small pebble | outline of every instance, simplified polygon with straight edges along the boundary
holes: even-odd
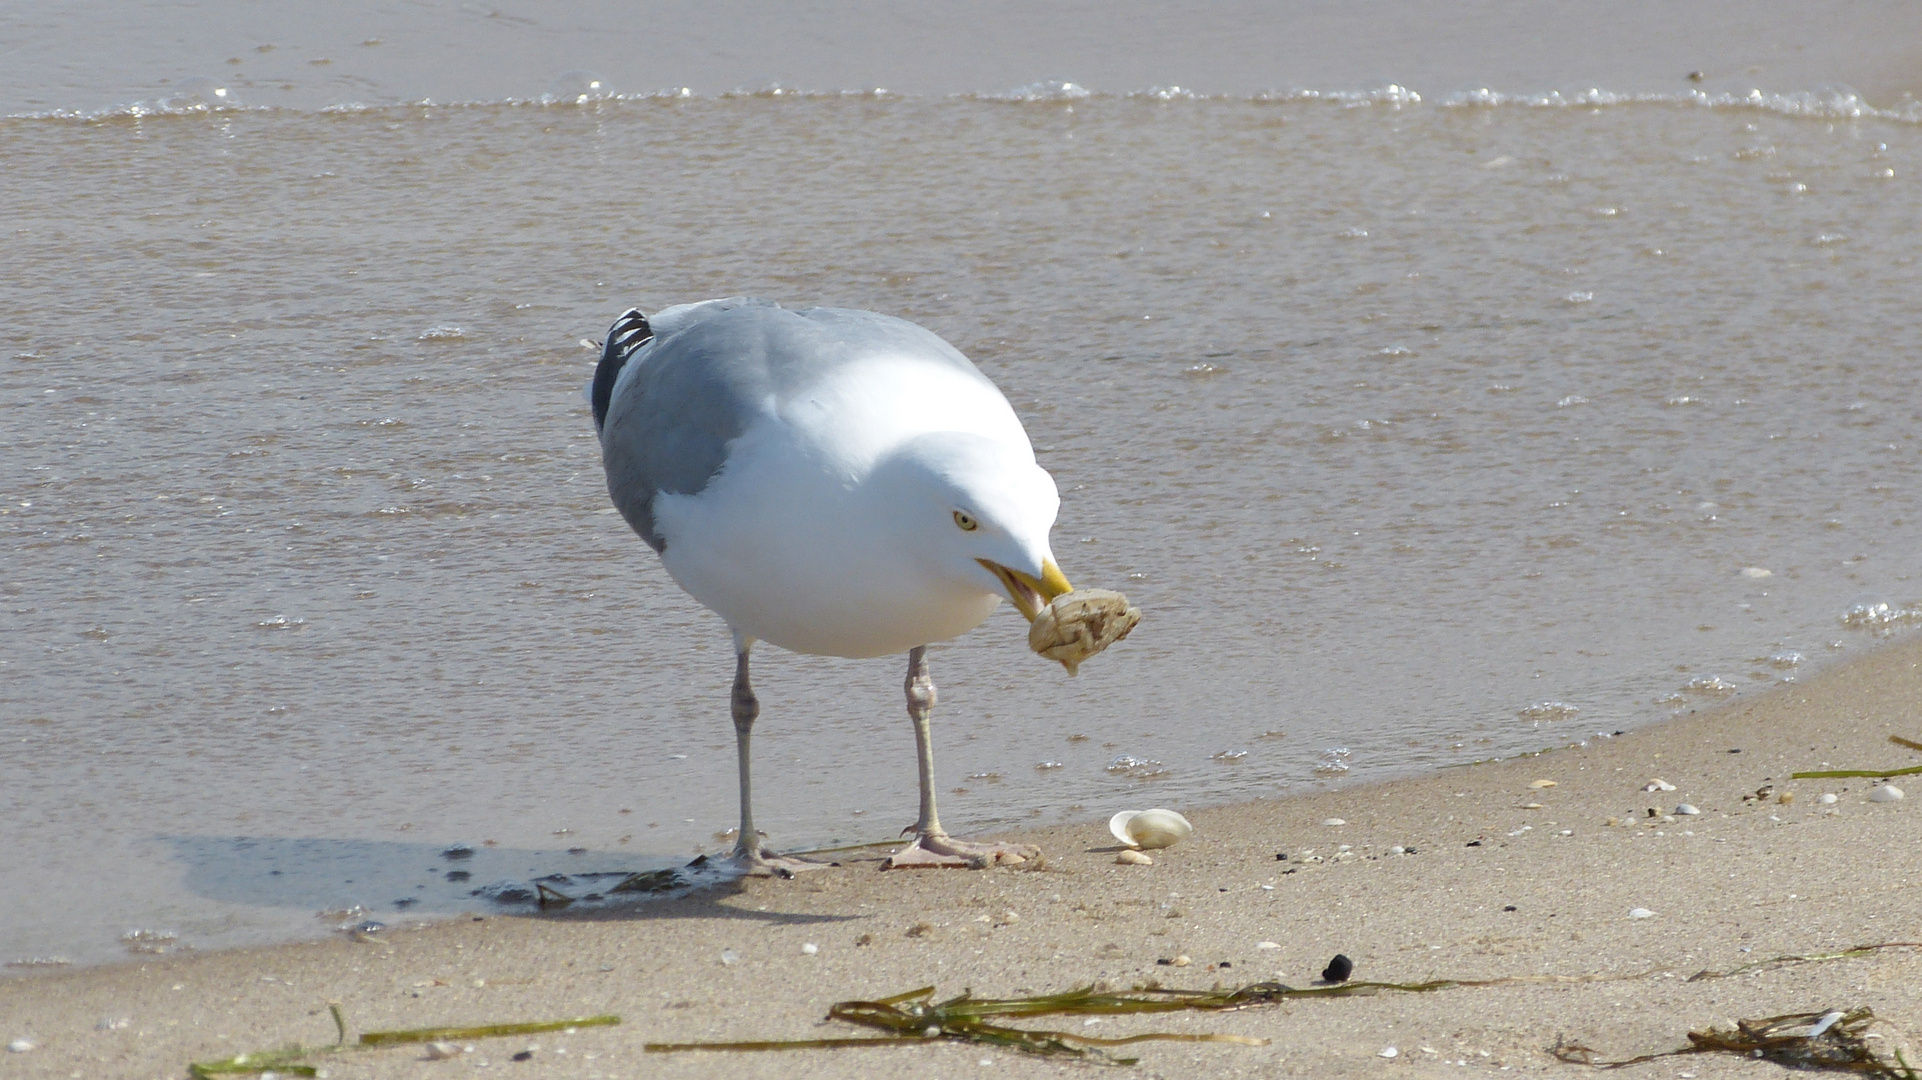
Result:
[[[524,1062],[532,1059],[534,1055],[533,1051],[531,1049],[521,1051],[511,1055],[511,1060],[518,1062]]]
[[[1406,854],[1407,849],[1401,845],[1394,845],[1389,848],[1389,854],[1396,855],[1401,855]]]
[[[1872,789],[1867,797],[1870,802],[1883,803],[1895,802],[1904,798],[1905,794],[1900,787],[1890,784],[1885,784]]]
[[[1632,919],[1644,919],[1652,917],[1655,913],[1649,909],[1638,907],[1630,910],[1628,917]]]
[[[1700,810],[1692,804],[1683,803],[1675,807],[1674,815],[1689,816],[1700,815]]]
[[[1344,954],[1337,954],[1325,968],[1322,974],[1323,980],[1332,983],[1344,982],[1352,975],[1354,966],[1352,960]]]
[[[1392,1046],[1388,1046],[1378,1052],[1379,1057],[1391,1059],[1398,1057],[1399,1052],[1397,1047]]]
[[[1331,817],[1323,821],[1324,826],[1342,826],[1347,823],[1344,819]]]
[[[815,943],[810,942],[802,944],[801,951],[804,955],[816,955],[819,951],[819,946]]]
[[[730,966],[736,963],[739,959],[738,953],[731,949],[724,949],[720,955],[720,963],[725,966]]]
[[[1822,805],[1834,805],[1839,801],[1838,796],[1832,793],[1825,793],[1818,797],[1817,802]]]
[[[1796,797],[1794,792],[1786,791],[1779,794],[1777,798],[1778,804],[1787,805],[1794,803]]]
[[[1182,967],[1189,966],[1192,962],[1191,958],[1187,955],[1183,954],[1175,956],[1171,962],[1171,966],[1178,967]]]
[[[1130,849],[1119,852],[1116,857],[1116,863],[1124,865],[1139,865],[1143,866],[1152,865],[1153,861],[1152,857],[1140,851]]]
[[[448,1060],[459,1056],[462,1052],[460,1047],[455,1044],[444,1042],[430,1042],[426,1048],[426,1060]]]
[[[28,1039],[21,1038],[10,1041],[7,1048],[11,1053],[26,1053],[35,1050],[37,1045]]]

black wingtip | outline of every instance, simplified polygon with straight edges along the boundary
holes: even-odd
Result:
[[[645,315],[637,308],[631,308],[620,316],[609,330],[595,375],[591,395],[593,413],[597,431],[603,427],[613,388],[620,373],[633,352],[652,339],[653,333]]]

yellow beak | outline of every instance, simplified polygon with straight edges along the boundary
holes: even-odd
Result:
[[[1072,586],[1057,565],[1052,560],[1044,561],[1042,578],[1038,579],[1028,574],[985,559],[976,560],[999,579],[1011,600],[1027,620],[1032,623],[1042,608],[1055,598],[1072,591]]]

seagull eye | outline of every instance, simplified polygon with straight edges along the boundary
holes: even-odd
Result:
[[[964,511],[956,510],[953,514],[953,518],[957,526],[964,531],[975,531],[978,527],[978,523],[974,517]]]

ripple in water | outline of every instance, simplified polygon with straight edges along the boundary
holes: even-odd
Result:
[[[570,70],[557,77],[547,93],[540,99],[542,104],[585,104],[595,101],[614,97],[615,93],[606,81],[592,72],[581,70]]]
[[[1121,755],[1112,760],[1106,767],[1106,771],[1112,774],[1127,776],[1136,779],[1152,779],[1167,775],[1172,771],[1157,760],[1140,758],[1129,755]]]
[[[1072,101],[1090,97],[1091,91],[1075,83],[1067,81],[1048,80],[1028,84],[999,95],[993,95],[993,99],[1021,102],[1041,102]]]
[[[1566,719],[1574,716],[1580,712],[1579,707],[1556,701],[1544,701],[1525,707],[1518,712],[1520,718],[1538,723]]]
[[[239,98],[230,88],[216,80],[205,77],[191,77],[178,81],[160,101],[162,108],[170,111],[183,110],[208,110],[240,106]]]
[[[1868,597],[1856,600],[1839,615],[1842,625],[1853,629],[1892,630],[1904,624],[1922,620],[1922,606],[1914,604],[1902,606],[1891,605],[1887,600],[1876,597]]]
[[[1352,751],[1346,747],[1338,747],[1325,750],[1314,768],[1315,774],[1323,776],[1336,776],[1346,773],[1350,768],[1349,759]]]

